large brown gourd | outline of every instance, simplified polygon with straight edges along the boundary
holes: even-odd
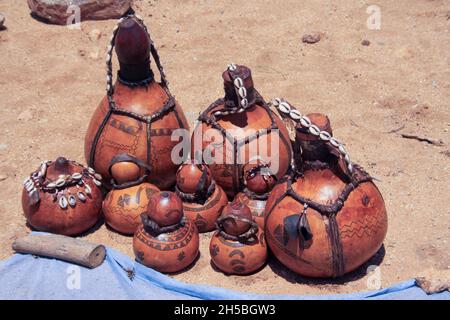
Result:
[[[298,274],[313,277],[337,277],[358,268],[379,250],[387,232],[387,214],[382,196],[369,175],[358,166],[352,164],[346,151],[342,144],[331,136],[331,128],[328,118],[321,114],[314,114],[304,117],[284,100],[276,100],[275,104],[280,111],[298,122],[297,127],[296,145],[302,156],[297,162],[297,174],[276,186],[271,193],[266,205],[265,222],[266,239],[274,255],[286,266]]]
[[[254,87],[250,69],[240,65],[230,65],[223,74],[225,97],[216,101],[205,110],[199,117],[200,124],[194,130],[192,141],[192,156],[201,161],[205,161],[209,166],[215,181],[222,187],[229,197],[233,197],[244,188],[242,169],[244,165],[260,159],[278,169],[275,173],[278,178],[282,177],[288,170],[292,156],[292,150],[288,133],[281,119],[272,112],[261,96]],[[272,143],[278,142],[277,149],[272,149]]]
[[[22,195],[22,205],[25,216],[29,224],[37,230],[71,236],[82,233],[94,226],[101,216],[102,196],[102,177],[91,168],[87,168],[76,162],[60,157],[53,161],[43,161],[37,170],[24,180],[24,187]]]
[[[162,189],[166,189],[173,186],[178,165],[172,161],[171,154],[172,148],[179,142],[171,140],[171,135],[174,130],[181,128],[189,129],[184,113],[169,91],[168,84],[155,47],[142,21],[134,16],[128,16],[119,20],[118,26],[114,31],[108,51],[107,62],[108,71],[107,78],[107,94],[93,115],[86,134],[85,143],[85,156],[88,163],[105,177],[105,181],[109,182],[111,177],[108,171],[112,158],[118,154],[126,153],[148,164],[151,168],[150,182]],[[112,60],[114,44],[120,66],[117,81],[113,87]],[[161,76],[161,84],[155,81],[153,72],[150,68],[150,52],[154,58]]]

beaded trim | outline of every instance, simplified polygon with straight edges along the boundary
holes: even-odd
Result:
[[[81,168],[82,172],[77,172],[70,175],[61,175],[55,180],[51,180],[46,177],[48,167],[53,164],[53,161],[43,161],[40,166],[40,167],[24,180],[23,185],[28,194],[30,201],[30,205],[34,205],[40,202],[40,192],[51,193],[55,202],[57,202],[61,209],[66,209],[69,207],[76,207],[77,201],[86,202],[88,198],[92,196],[92,189],[86,182],[87,179],[91,179],[96,186],[100,188],[102,185],[102,179],[101,175],[95,172],[95,170],[90,167],[87,168],[80,164],[74,161],[70,161],[70,164]],[[77,191],[74,195],[65,189],[76,186]]]

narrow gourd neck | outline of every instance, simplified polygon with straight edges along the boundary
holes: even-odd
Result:
[[[144,83],[148,84],[154,82],[154,74],[150,67],[150,61],[148,60],[144,62],[137,64],[130,64],[120,63],[120,69],[118,75],[120,81],[125,84],[130,83],[131,85],[135,83]]]

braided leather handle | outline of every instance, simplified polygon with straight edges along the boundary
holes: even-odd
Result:
[[[157,50],[145,24],[143,19],[139,16],[134,14],[130,14],[126,16],[119,19],[117,24],[114,28],[112,34],[110,38],[110,43],[107,50],[106,61],[107,71],[106,82],[107,80],[106,88],[108,97],[112,97],[114,91],[113,86],[113,73],[112,62],[113,50],[115,45],[115,41],[119,26],[126,18],[136,18],[145,30],[149,37],[150,41],[150,52],[154,59],[159,72],[160,73],[161,83],[164,87],[168,89],[168,82]]]

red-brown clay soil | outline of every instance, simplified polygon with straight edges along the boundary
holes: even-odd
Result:
[[[312,280],[297,276],[273,261],[257,274],[244,277],[223,275],[211,268],[208,249],[210,235],[201,235],[201,257],[191,269],[173,277],[186,282],[216,285],[250,292],[315,294],[338,293],[369,290],[371,277],[365,273],[368,265],[380,263],[382,287],[411,278],[428,268],[443,270],[450,268],[450,150],[450,3],[445,0],[422,0],[376,1],[381,10],[381,30],[368,30],[366,9],[372,2],[348,0],[334,1],[179,1],[135,1],[136,11],[145,19],[159,50],[173,91],[192,123],[200,111],[223,93],[221,73],[230,61],[250,66],[256,86],[266,99],[282,95],[304,112],[324,112],[331,118],[335,136],[345,142],[353,160],[363,166],[375,177],[386,202],[389,218],[389,227],[383,250],[361,269],[338,280]],[[25,1],[2,0],[0,11],[5,13],[7,30],[0,31],[0,244],[0,260],[12,255],[11,245],[15,238],[28,234],[20,203],[22,181],[43,159],[53,159],[61,155],[84,163],[83,140],[90,117],[105,92],[105,51],[115,20],[83,22],[80,30],[71,30],[64,26],[49,25],[31,18]],[[113,247],[132,256],[132,239],[113,232],[102,225],[84,238]],[[302,43],[302,36],[308,32],[321,32],[322,39],[314,44]],[[426,138],[435,144],[404,138],[402,134]],[[361,45],[362,40],[370,40],[370,45]]]

